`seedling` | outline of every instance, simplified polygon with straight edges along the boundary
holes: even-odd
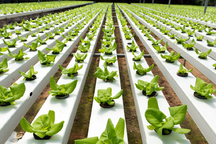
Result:
[[[45,65],[49,66],[51,62],[55,62],[55,59],[56,55],[45,55],[44,53],[39,50],[38,51],[38,60],[39,60],[41,65]]]
[[[176,38],[177,43],[180,44],[183,42],[187,41],[191,38],[190,37],[186,39],[182,39],[181,35],[179,38]]]
[[[64,121],[62,121],[58,123],[54,124],[55,120],[55,112],[51,110],[49,110],[48,114],[44,114],[39,116],[32,124],[32,126],[23,116],[21,120],[20,119],[20,124],[23,130],[30,133],[34,133],[35,140],[36,139],[50,139],[50,137],[58,133],[63,127]]]
[[[28,33],[26,37],[23,37],[17,36],[20,41],[23,42],[23,41],[27,41],[27,39],[29,35],[28,36]]]
[[[4,52],[8,50],[8,47],[0,47],[0,56],[5,54],[1,53]]]
[[[180,124],[184,119],[186,115],[187,109],[187,105],[176,106],[174,107],[169,107],[170,117],[167,117],[163,112],[159,110],[159,105],[158,107],[157,99],[154,97],[153,97],[148,100],[148,108],[145,113],[145,116],[146,120],[152,125],[150,125],[146,127],[150,130],[155,130],[162,139],[162,135],[167,135],[174,131],[180,134],[185,134],[190,132],[190,130],[188,129],[178,128],[174,128],[174,126]]]
[[[168,43],[167,41],[165,45],[161,47],[160,45],[153,45],[153,46],[158,53],[164,53],[167,49]]]
[[[37,51],[37,49],[40,45],[39,46],[38,41],[34,41],[36,42],[32,42],[31,45],[26,45],[28,44],[23,43],[25,47],[30,48],[30,51]]]
[[[8,54],[9,52],[8,56],[16,59],[14,60],[16,61],[20,61],[24,59],[28,59],[30,58],[28,57],[23,58],[25,57],[23,56],[28,54],[24,53],[23,52],[23,48],[21,48],[18,53],[19,54],[13,54],[8,48]]]
[[[207,59],[207,56],[211,53],[212,49],[207,50],[209,51],[203,52],[199,52],[197,48],[195,50],[196,54],[200,55],[198,57],[201,59]]]
[[[60,65],[58,65],[60,69],[62,72],[60,73],[68,75],[68,77],[72,78],[71,79],[75,78],[73,77],[78,75],[78,72],[77,71],[81,69],[82,69],[83,65],[78,66],[78,63],[75,63],[73,67],[69,68],[64,68]]]
[[[41,39],[39,35],[38,38],[36,41],[40,43],[42,45],[47,43],[45,42],[49,39],[48,38],[44,40]]]
[[[113,65],[113,63],[115,63],[117,59],[116,60],[116,56],[114,56],[111,58],[106,58],[106,59],[101,56],[100,55],[101,60],[105,60],[105,63],[108,65]]]
[[[16,39],[13,39],[13,41],[6,41],[3,39],[4,44],[8,46],[9,48],[17,46],[16,45],[16,41],[17,43]]]
[[[197,36],[195,33],[195,37],[197,38],[197,41],[202,41],[204,37],[203,35]]]
[[[183,69],[183,65],[181,63],[178,71],[177,74],[177,75],[183,77],[184,77],[188,76],[188,72],[190,72],[194,69],[192,68],[188,70],[184,68]]]
[[[24,95],[25,91],[25,87],[24,83],[16,84],[16,83],[14,84],[7,89],[7,88],[1,85],[0,86],[0,106],[14,105],[17,103],[14,101],[19,99]]]
[[[78,50],[79,50],[84,53],[88,52],[90,47],[90,43],[89,43],[86,45],[82,45],[82,43],[79,43]]]
[[[194,39],[189,43],[186,43],[182,42],[182,46],[188,50],[193,50],[193,48],[196,43]]]
[[[116,51],[117,45],[115,41],[114,44],[109,46],[110,47],[103,46],[105,45],[101,45],[102,47],[103,48],[99,49],[99,52],[104,53],[107,55],[112,55],[112,53],[115,49]]]
[[[87,56],[87,54],[76,53],[75,55],[74,53],[74,55],[76,59],[75,61],[80,62],[78,63],[83,63],[85,59]]]
[[[164,59],[166,59],[166,62],[173,63],[174,63],[174,61],[178,60],[178,58],[182,55],[179,53],[175,55],[175,53],[176,52],[172,51],[171,50],[170,55],[162,55],[161,53],[161,57]]]
[[[153,63],[149,68],[142,68],[144,67],[140,64],[136,65],[136,64],[134,61],[133,69],[138,71],[135,72],[139,75],[144,75],[148,72],[149,72],[153,69],[154,65]]]
[[[104,64],[104,71],[99,67],[97,67],[97,71],[94,73],[94,77],[95,75],[96,77],[105,81],[111,81],[111,82],[116,79],[113,77],[118,77],[117,72],[118,71],[115,71],[109,72],[107,68],[107,64],[105,62]]]
[[[144,51],[143,51],[138,55],[136,56],[134,53],[134,51],[132,51],[132,55],[134,56],[133,60],[136,61],[140,61],[144,54]]]
[[[56,40],[56,44],[57,43],[54,47],[50,48],[46,48],[47,51],[52,50],[52,54],[60,54],[58,53],[62,52],[63,49],[65,45],[66,44],[60,41]]]
[[[171,34],[168,33],[167,35],[172,39],[175,39],[178,34],[173,34],[175,33]]]
[[[113,123],[112,123],[111,119],[108,119],[105,131],[101,134],[100,138],[98,140],[98,137],[92,137],[83,139],[75,140],[75,144],[103,144],[108,142],[114,144],[125,144],[124,139],[123,141],[124,135],[125,122],[123,118],[120,118],[115,128],[114,127]]]
[[[10,39],[12,35],[12,33],[10,31],[9,34],[5,28],[3,32],[0,32],[0,36],[5,38],[6,39]]]
[[[214,97],[212,95],[215,91],[216,93],[216,89],[213,89],[213,84],[209,83],[207,86],[207,83],[203,80],[198,77],[197,76],[194,88],[191,84],[190,87],[190,88],[196,92],[194,92],[194,96],[195,96],[201,99],[210,99]]]
[[[189,30],[189,29],[185,32],[187,32],[188,36],[192,37],[194,34],[195,33],[195,29],[192,31]]]
[[[209,43],[207,45],[212,47],[216,45],[216,39],[213,41],[212,42],[207,39],[207,43]]]
[[[161,91],[161,90],[165,88],[163,87],[159,87],[158,81],[159,77],[157,74],[151,81],[152,82],[141,81],[143,80],[138,80],[138,84],[135,83],[135,85],[137,88],[138,89],[142,91],[143,95],[145,95],[149,97],[154,96],[156,96],[157,92],[156,94],[156,91]]]
[[[35,80],[36,78],[36,74],[39,72],[35,71],[34,72],[34,68],[31,64],[29,72],[26,74],[25,72],[17,71],[25,78],[22,80]]]
[[[7,58],[6,58],[1,62],[0,63],[0,74],[5,72],[9,71],[8,67]]]
[[[131,51],[132,52],[136,52],[136,49],[140,47],[138,45],[137,47],[134,41],[135,40],[132,40],[132,42],[130,46],[127,45],[127,49]]]
[[[132,33],[128,34],[125,34],[125,38],[126,40],[130,40],[135,36],[135,32],[132,36],[131,34]]]
[[[56,35],[54,33],[50,32],[51,33],[45,33],[45,34],[47,37],[47,39],[54,39],[54,38]]]

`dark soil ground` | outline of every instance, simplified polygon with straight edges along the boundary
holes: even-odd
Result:
[[[73,125],[68,143],[73,144],[75,139],[79,139],[86,138],[87,136],[93,98],[96,80],[93,74],[96,70],[99,63],[99,57],[93,57],[89,71],[84,88],[75,119]],[[135,108],[128,74],[126,61],[124,57],[118,57],[119,68],[120,72],[121,86],[124,91],[123,95],[124,107],[126,122],[129,144],[141,144],[142,142]],[[159,86],[164,87],[163,92],[170,106],[177,106],[182,104],[173,90],[159,69],[157,65],[152,58],[145,58],[148,64],[149,65],[153,64],[155,65],[152,71],[154,75],[159,75]],[[192,129],[191,130],[190,134],[186,134],[187,138],[191,141],[192,144],[207,144],[207,142],[194,122],[187,112],[186,118],[181,125],[184,128]],[[25,116],[25,117],[30,123],[45,101],[48,96],[48,91],[50,90],[49,83],[44,90],[30,109]],[[115,30],[116,39],[117,47],[117,52],[122,54],[124,53],[120,34],[118,26],[117,26]],[[212,83],[212,82],[191,65],[189,62],[186,62],[186,68],[188,69],[193,67],[195,69],[191,72],[194,76],[198,76],[204,80],[208,83]],[[144,50],[146,55],[148,52],[139,39],[135,34],[135,39],[141,50]],[[23,136],[24,133],[19,124],[15,130],[18,134],[19,139]],[[100,49],[101,45],[101,41],[103,34],[101,31],[100,35],[95,52],[98,53],[98,49]],[[63,67],[67,67],[68,64],[72,58],[70,55],[62,65]],[[58,70],[54,77],[56,82],[61,75],[60,69]],[[116,20],[115,13],[113,13],[114,19],[114,25],[119,25]],[[180,62],[183,63],[185,59],[181,59]],[[72,53],[76,52],[77,48],[72,51]],[[168,51],[174,50],[169,47]],[[132,28],[132,34],[134,31]],[[213,88],[216,88],[215,84]],[[153,35],[158,39],[153,33]]]

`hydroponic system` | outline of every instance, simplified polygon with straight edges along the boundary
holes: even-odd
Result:
[[[96,3],[88,1],[58,1],[52,2],[9,4],[1,4],[0,9],[0,111],[0,143],[39,144],[64,144],[68,143],[83,144],[132,144],[136,143],[151,144],[184,144],[207,143],[214,144],[216,140],[216,84],[216,35],[215,10],[211,7],[204,15],[202,11],[203,7],[195,6],[185,6],[173,5],[169,9],[168,5],[140,3]],[[14,142],[12,136],[16,132]],[[80,137],[78,132],[83,132]]]

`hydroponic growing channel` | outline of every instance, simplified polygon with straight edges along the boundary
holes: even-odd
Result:
[[[180,12],[171,14],[172,10],[166,11],[164,7],[159,5],[153,7],[147,4],[130,4],[92,3],[92,4],[62,12],[47,15],[6,25],[0,29],[0,143],[5,143],[13,132],[16,131],[19,139],[17,143],[21,144],[38,143],[69,143],[82,144],[86,143],[93,144],[103,143],[124,144],[137,143],[150,144],[154,143],[161,144],[194,144],[200,141],[204,143],[214,143],[216,135],[215,122],[215,95],[216,89],[215,35],[213,10],[208,14],[208,18],[203,18],[203,15],[196,15]],[[26,14],[31,11],[35,12],[40,10],[47,11],[51,8],[61,7],[70,5],[89,4],[89,2],[64,2],[59,5],[60,1],[52,4],[46,3],[27,3],[35,8],[29,9],[24,5],[19,10],[12,5],[8,5],[2,9],[2,19],[6,16],[12,17]],[[199,12],[198,8],[193,13]]]

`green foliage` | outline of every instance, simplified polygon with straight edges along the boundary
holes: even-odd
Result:
[[[182,42],[182,46],[185,48],[191,50],[189,49],[193,49],[193,48],[196,43],[194,39],[189,43],[186,43]]]
[[[33,79],[33,76],[37,74],[39,72],[35,71],[34,72],[34,68],[31,64],[29,72],[26,74],[25,72],[17,71],[25,78],[22,80],[29,79]]]
[[[56,95],[60,96],[64,96],[68,95],[72,93],[76,87],[77,83],[78,80],[75,80],[69,83],[60,85],[57,84],[54,79],[53,76],[51,76],[50,83],[51,92],[50,90],[49,93],[50,94],[53,96],[58,96]]]
[[[131,51],[136,51],[137,47],[138,48],[140,47],[136,45],[133,39],[131,45],[132,46],[128,46],[127,44],[127,49]]]
[[[20,119],[20,124],[24,131],[31,133],[35,133],[38,137],[43,138],[46,136],[51,136],[57,134],[63,127],[64,121],[62,121],[58,123],[55,124],[55,112],[51,110],[49,110],[48,114],[44,114],[39,116],[32,124],[32,126],[23,116],[21,120]]]
[[[62,52],[63,49],[65,45],[66,44],[60,41],[56,40],[56,45],[54,47],[50,48],[46,48],[47,51],[52,50],[53,55],[54,54],[57,54],[61,52]]]
[[[184,74],[192,71],[194,69],[192,68],[188,70],[184,68],[183,69],[183,65],[181,63],[179,69],[177,73],[180,74]]]
[[[6,41],[3,39],[4,44],[8,46],[10,48],[11,47],[15,47],[16,45],[16,41],[17,43],[16,39],[14,39],[11,41]]]
[[[0,56],[5,54],[1,53],[2,52],[4,52],[8,50],[8,47],[0,47]]]
[[[176,52],[172,51],[171,50],[170,55],[162,55],[161,53],[161,57],[164,59],[166,59],[166,61],[170,62],[174,62],[175,61],[179,59],[177,58],[179,58],[181,54],[179,53],[175,55],[175,53]]]
[[[27,39],[29,35],[28,36],[28,33],[26,37],[23,37],[17,36],[20,41],[23,42],[23,41],[27,41]]]
[[[132,55],[134,56],[133,60],[136,61],[140,61],[144,54],[144,51],[143,51],[138,55],[136,56],[134,53],[134,51],[132,51]]]
[[[36,41],[40,43],[42,45],[47,43],[45,42],[49,39],[48,38],[44,40],[41,39],[39,35],[38,38]]]
[[[5,72],[9,71],[8,67],[7,58],[6,58],[1,62],[0,63],[0,74]]]
[[[79,51],[86,53],[84,52],[88,52],[90,47],[90,43],[89,43],[86,45],[82,45],[82,43],[79,43],[78,50],[81,50]]]
[[[167,41],[165,45],[161,47],[160,45],[153,45],[154,49],[159,53],[164,53],[167,49],[168,43]]]
[[[14,85],[9,87],[9,89],[6,89],[8,88],[2,86],[1,84],[0,87],[0,102],[1,104],[10,103],[11,105],[15,105],[17,103],[14,101],[19,99],[24,95],[25,91],[25,87],[24,83],[17,84],[15,83]]]
[[[3,31],[4,32],[0,32],[0,36],[5,38],[6,39],[10,39],[12,35],[12,33],[10,31],[9,34],[5,28]]]
[[[195,37],[197,38],[197,41],[202,41],[204,37],[203,35],[197,36],[195,33]]]
[[[42,52],[39,50],[38,51],[38,59],[40,62],[40,64],[49,66],[51,62],[54,62],[55,60],[56,55],[46,55]]]
[[[209,51],[203,52],[199,52],[197,48],[195,50],[196,54],[198,54],[200,58],[205,59],[207,59],[207,56],[211,53],[212,49],[207,50]]]
[[[32,42],[31,45],[26,45],[28,44],[23,43],[25,47],[30,48],[31,51],[36,51],[39,46],[40,46],[38,42],[39,41],[34,41],[36,42]]]
[[[16,61],[19,61],[24,59],[24,55],[28,55],[25,53],[23,53],[23,48],[21,48],[18,53],[19,54],[14,54],[8,49],[9,54],[7,55],[10,57],[15,58]],[[25,59],[29,59],[29,57],[25,57]]]
[[[107,104],[109,105],[113,105],[116,103],[112,100],[117,99],[123,94],[123,90],[122,90],[116,94],[116,95],[112,97],[112,88],[108,87],[107,89],[98,89],[98,93],[97,98],[95,95],[94,99],[100,104],[104,104],[103,105]]]
[[[102,47],[103,48],[99,49],[99,52],[104,53],[108,55],[111,55],[112,53],[112,51],[116,50],[117,46],[116,42],[115,41],[113,45],[110,44],[110,45],[111,46],[107,47],[103,45],[101,45]]]
[[[87,54],[76,53],[75,55],[74,53],[74,55],[76,59],[76,61],[81,63],[84,62],[84,61],[87,56]]]
[[[187,105],[183,105],[174,107],[169,107],[170,115],[172,116],[168,117],[163,113],[163,112],[159,110],[159,105],[158,107],[157,99],[154,97],[153,97],[148,100],[148,108],[145,113],[145,116],[146,120],[152,125],[150,125],[146,127],[150,130],[154,130],[155,129],[160,137],[162,138],[162,131],[164,130],[165,133],[168,133],[167,130],[171,130],[181,134],[185,134],[190,132],[190,130],[189,129],[175,128],[174,129],[174,125],[178,125],[179,124],[184,120],[187,110]]]
[[[84,66],[82,65],[78,66],[78,63],[75,63],[73,67],[69,68],[64,68],[60,65],[58,65],[60,69],[62,72],[62,74],[66,74],[67,75],[71,78],[73,79],[74,78],[74,74],[76,74],[78,70],[79,70]]]
[[[154,65],[153,63],[149,68],[143,68],[141,64],[136,65],[135,61],[133,67],[134,70],[138,70],[136,71],[141,75],[147,74],[146,73],[151,71],[153,69]]]
[[[125,122],[123,118],[120,118],[115,128],[114,127],[113,123],[112,123],[111,119],[108,119],[105,131],[101,134],[100,138],[98,140],[98,137],[93,137],[77,140],[75,140],[75,144],[106,144],[104,143],[113,144],[125,144],[124,139],[123,141],[124,135]]]
[[[147,96],[152,94],[154,91],[161,91],[161,90],[165,88],[163,87],[159,87],[158,81],[159,77],[157,74],[151,81],[152,82],[141,81],[143,80],[138,80],[138,84],[135,83],[135,85],[137,88],[138,89],[144,91],[145,91]]]
[[[111,58],[106,58],[106,59],[101,56],[100,55],[101,60],[104,60],[107,65],[115,63],[117,59],[116,60],[116,56],[114,56]]]
[[[209,99],[214,98],[211,96],[215,91],[216,93],[216,89],[213,89],[213,84],[211,84],[211,83],[207,85],[207,83],[203,80],[198,77],[197,76],[194,88],[191,84],[190,87],[190,88],[196,92],[197,94],[206,98]]]
[[[45,34],[47,37],[47,39],[54,39],[54,38],[56,35],[54,33],[50,32],[51,33],[45,33]]]
[[[180,44],[183,42],[187,41],[191,38],[190,37],[186,39],[182,39],[181,35],[179,38],[176,38],[177,43]]]
[[[216,44],[216,39],[213,41],[212,42],[207,39],[208,46],[215,46]]]

